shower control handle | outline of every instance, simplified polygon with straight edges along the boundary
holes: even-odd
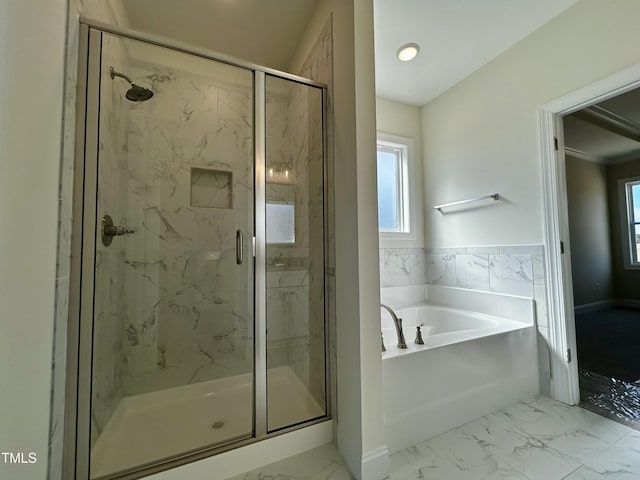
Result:
[[[236,263],[239,265],[243,263],[244,237],[243,233],[239,228],[236,232]]]
[[[113,224],[113,220],[109,215],[105,215],[101,221],[101,234],[102,242],[104,246],[108,246],[112,243],[113,237],[120,236],[127,234],[131,234],[135,233],[135,230],[124,226],[117,226]]]
[[[119,236],[127,234],[131,234],[135,233],[135,230],[122,226],[106,226],[104,229],[104,235],[107,236]]]

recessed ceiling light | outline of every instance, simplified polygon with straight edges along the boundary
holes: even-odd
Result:
[[[399,60],[406,62],[411,60],[415,58],[418,53],[420,48],[418,44],[414,43],[408,43],[401,46],[397,51],[397,56]]]

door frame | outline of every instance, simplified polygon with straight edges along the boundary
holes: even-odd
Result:
[[[576,405],[580,399],[575,328],[574,303],[572,280],[565,161],[565,150],[562,117],[587,107],[640,87],[640,62],[541,106],[539,110],[539,136],[542,168],[544,244],[546,249],[547,295],[549,314],[549,339],[551,378],[551,397],[569,405]]]

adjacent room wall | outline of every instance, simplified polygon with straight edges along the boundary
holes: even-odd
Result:
[[[640,290],[637,285],[640,285],[640,270],[626,270],[624,266],[623,253],[623,242],[626,241],[626,237],[623,233],[622,223],[624,218],[624,212],[621,212],[619,199],[618,182],[621,179],[631,178],[640,176],[640,159],[633,161],[612,165],[607,168],[607,180],[609,192],[609,213],[611,221],[611,238],[613,258],[613,270],[615,290],[617,299],[626,300],[640,300]]]
[[[0,460],[0,478],[15,480],[44,480],[47,475],[51,372],[58,207],[58,176],[60,160],[61,126],[63,97],[66,0],[0,0],[0,206],[0,303],[2,310],[0,317],[0,376],[2,387],[0,399],[0,444],[2,452],[23,453],[27,462],[29,453],[35,453],[36,463],[13,464]]]
[[[606,166],[567,155],[565,156],[570,239],[571,245],[571,262],[573,281],[574,305],[579,306],[609,300],[614,297],[611,246],[609,228],[609,211],[607,189],[607,171]]]

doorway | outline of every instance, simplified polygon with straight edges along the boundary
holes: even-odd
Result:
[[[563,118],[587,108],[605,102],[640,87],[640,65],[635,65],[547,104],[540,108],[542,170],[543,174],[545,242],[548,253],[546,264],[549,277],[548,297],[549,301],[550,329],[549,345],[551,353],[552,380],[551,387],[552,397],[565,403],[573,405],[580,402],[579,362],[576,358],[577,349],[572,266],[572,249],[567,194],[567,170],[565,154],[566,143]],[[601,289],[605,286],[600,284],[597,288]]]
[[[581,405],[600,414],[637,428],[640,424],[640,358],[637,347],[640,342],[640,268],[638,257],[640,246],[640,89],[636,89],[587,107],[562,118],[564,135],[567,205],[575,328]]]

